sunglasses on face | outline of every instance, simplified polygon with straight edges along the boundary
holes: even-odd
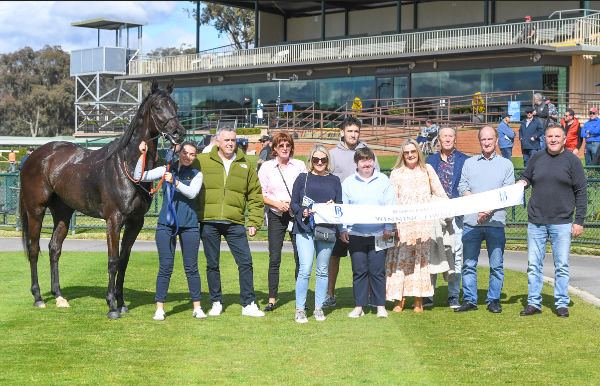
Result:
[[[280,143],[279,145],[278,143],[278,148],[286,148],[291,149],[291,145],[288,143]]]
[[[414,150],[407,150],[403,151],[403,153],[404,155],[417,154],[417,150],[416,149]]]
[[[589,115],[595,115],[598,113],[593,112],[589,112]]]
[[[328,157],[321,157],[323,158],[315,157],[313,155],[312,159],[312,163],[315,164],[321,163],[326,164],[328,161]]]

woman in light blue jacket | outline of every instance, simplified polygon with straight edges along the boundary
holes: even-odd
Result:
[[[386,243],[393,234],[393,224],[388,224],[344,224],[342,228],[341,240],[349,244],[353,273],[353,289],[355,304],[355,309],[348,314],[349,318],[357,318],[364,315],[363,307],[367,307],[370,290],[371,303],[377,306],[377,317],[388,317],[385,307],[386,289],[385,267],[386,249],[376,249],[376,239],[382,238]],[[395,193],[394,188],[388,177],[379,172],[375,172],[375,154],[367,146],[356,150],[354,160],[357,166],[357,172],[344,180],[342,184],[342,195],[344,204],[389,206],[395,204]]]

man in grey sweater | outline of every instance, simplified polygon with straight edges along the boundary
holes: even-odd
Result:
[[[341,183],[346,178],[352,175],[356,172],[356,165],[354,161],[354,156],[356,149],[368,146],[364,143],[359,141],[360,131],[362,124],[361,120],[349,114],[342,122],[340,126],[340,134],[341,138],[339,143],[334,149],[330,150],[330,154],[334,169],[333,174],[339,177]],[[348,244],[339,239],[335,243],[329,263],[328,282],[328,292],[322,307],[332,307],[337,305],[335,297],[335,286],[339,270],[340,257],[348,255]],[[376,156],[375,161],[375,170],[379,172],[380,168]]]

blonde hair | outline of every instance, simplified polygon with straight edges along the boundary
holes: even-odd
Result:
[[[328,150],[324,145],[320,144],[315,144],[311,149],[308,157],[306,161],[306,166],[309,173],[313,171],[314,167],[312,160],[313,154],[319,151],[325,153],[328,159],[326,170],[329,174],[333,172],[333,165],[330,154]]]
[[[405,167],[404,150],[406,146],[412,144],[416,149],[418,157],[418,165],[422,170],[426,170],[425,161],[423,153],[422,153],[418,144],[415,140],[411,138],[407,138],[401,145],[399,155],[397,160],[393,168],[395,169],[399,168],[401,169]]]

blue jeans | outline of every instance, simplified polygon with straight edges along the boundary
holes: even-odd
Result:
[[[571,241],[571,230],[572,224],[538,224],[528,223],[527,239],[528,241],[528,267],[527,271],[528,281],[528,305],[541,309],[542,298],[541,293],[543,285],[543,262],[546,252],[546,243],[549,236],[552,250],[555,268],[554,300],[556,308],[564,307],[568,307],[571,298],[568,296],[569,274],[569,260]]]
[[[452,219],[452,224],[455,235],[455,247],[454,260],[456,280],[448,281],[448,298],[455,297],[459,299],[460,295],[461,275],[463,252],[462,234],[463,230],[463,216],[457,216]],[[435,289],[437,280],[437,273],[432,276],[432,285]]]
[[[585,164],[588,165],[592,165],[593,163],[594,158],[600,146],[600,142],[597,141],[589,142],[586,139],[585,152]]]
[[[505,148],[500,148],[500,149],[502,156],[503,157],[509,160],[511,160],[512,156],[512,147],[507,147]]]
[[[220,271],[219,265],[220,257],[220,248],[221,236],[224,236],[231,252],[238,266],[240,297],[241,303],[244,307],[255,301],[255,296],[253,282],[253,265],[245,227],[239,224],[229,223],[201,222],[201,236],[207,263],[206,268],[209,291],[209,297],[212,302],[222,302],[222,295]]]
[[[171,227],[159,224],[156,230],[155,237],[159,258],[159,269],[156,281],[156,290],[155,301],[165,303],[174,264],[174,256],[176,248],[177,235],[172,235],[175,229]],[[192,302],[201,300],[201,281],[198,270],[198,254],[200,238],[199,230],[196,226],[192,228],[179,228],[178,232],[183,259],[183,265],[186,275]]]
[[[477,305],[477,265],[481,247],[482,241],[486,241],[487,250],[489,258],[490,271],[489,280],[489,288],[487,293],[486,304],[491,301],[500,299],[501,292],[503,285],[504,276],[503,267],[503,254],[506,241],[504,227],[476,226],[464,225],[462,238],[463,246],[463,262],[462,271],[463,293],[463,300]]]
[[[316,265],[315,270],[316,274],[315,295],[315,308],[321,308],[327,293],[328,279],[328,268],[330,259],[334,244],[320,241],[314,242],[312,233],[300,233],[296,235],[296,244],[298,252],[300,266],[295,288],[296,296],[296,310],[304,310],[307,296],[309,281],[312,272],[313,260],[316,251]]]
[[[526,167],[529,160],[534,153],[538,151],[537,149],[523,149],[522,152],[523,157],[524,167]]]
[[[367,237],[349,235],[349,249],[351,258],[353,274],[353,291],[355,306],[366,307],[369,303],[368,298],[370,289],[371,303],[377,306],[385,306],[386,285],[385,266],[386,255],[387,249],[376,251],[375,246],[375,236]]]

